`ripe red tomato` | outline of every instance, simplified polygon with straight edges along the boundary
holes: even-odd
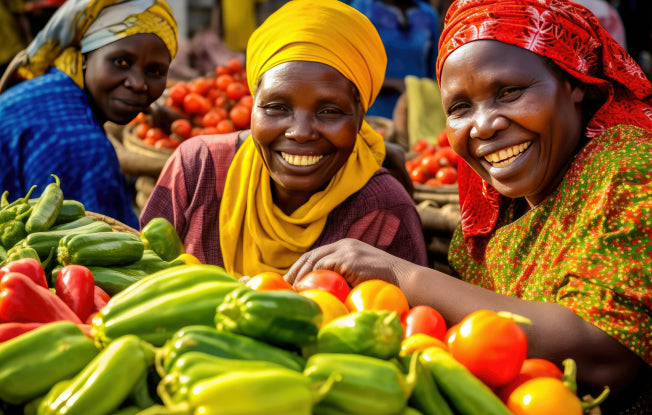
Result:
[[[219,122],[218,123],[215,128],[216,128],[218,133],[222,134],[236,131],[232,121],[228,119],[224,119]]]
[[[253,96],[249,95],[244,95],[238,102],[237,104],[242,105],[246,107],[251,111],[251,110],[253,106]]]
[[[183,139],[188,139],[191,135],[192,125],[189,120],[184,118],[180,118],[172,122],[170,128],[172,133],[177,135]]]
[[[425,167],[431,177],[435,177],[441,167],[439,163],[440,158],[433,154],[429,154],[424,156],[421,160],[420,164]]]
[[[153,128],[148,129],[145,138],[151,140],[156,141],[166,136],[165,132],[160,128],[156,127],[151,127]]]
[[[448,166],[444,166],[439,169],[434,177],[442,184],[453,184],[457,182],[458,175],[456,167]]]
[[[202,121],[201,125],[205,127],[213,127],[217,125],[219,121],[223,120],[225,118],[222,113],[217,112],[214,108],[210,110],[202,117]]]
[[[451,147],[441,147],[435,151],[434,155],[438,158],[440,166],[448,166],[457,167],[457,161],[458,157]]]
[[[446,323],[442,315],[435,308],[425,305],[419,305],[413,307],[401,315],[401,320],[404,330],[404,339],[414,334],[419,333],[425,334],[443,341],[446,335],[447,329]]]
[[[145,139],[148,131],[151,128],[149,124],[145,123],[139,123],[135,128],[135,132],[137,136],[141,139]]]
[[[437,142],[439,147],[446,147],[450,146],[447,135],[446,131],[444,128],[437,136]]]
[[[340,274],[331,270],[315,270],[305,275],[303,278],[294,284],[295,291],[299,292],[311,289],[317,289],[329,292],[343,302],[345,301],[350,291],[350,288],[345,278]]]
[[[177,140],[173,139],[169,137],[164,137],[160,139],[159,139],[154,143],[154,147],[157,148],[162,148],[173,149],[179,146],[180,142]]]
[[[236,101],[240,99],[245,95],[249,94],[248,88],[244,84],[240,82],[233,82],[227,86],[225,90],[228,97]]]
[[[233,77],[229,74],[223,74],[218,76],[216,80],[216,84],[217,88],[225,92],[229,84],[233,83]]]
[[[244,69],[244,65],[242,61],[238,58],[232,58],[227,62],[226,66],[228,70],[232,73],[238,72],[243,70]]]
[[[202,95],[206,95],[209,89],[209,81],[205,78],[198,78],[189,83],[189,88],[190,92],[193,92]]]
[[[519,373],[513,381],[502,387],[496,392],[503,402],[507,402],[511,394],[518,386],[531,379],[538,377],[552,377],[558,379],[562,379],[563,373],[557,365],[548,360],[539,358],[529,358],[524,361]]]
[[[490,387],[504,386],[516,378],[527,356],[528,348],[527,338],[522,328],[511,318],[489,310],[479,310],[468,315],[460,322],[453,339],[449,344],[451,354],[477,377]]]
[[[427,168],[422,165],[416,165],[410,172],[410,176],[413,183],[417,183],[422,184],[424,183],[431,177],[429,172],[428,172]]]
[[[433,146],[433,144],[429,141],[425,139],[421,138],[416,141],[412,148],[412,152],[420,153],[424,151],[424,150]]]
[[[178,105],[182,105],[184,100],[185,96],[190,92],[187,83],[180,81],[171,86],[168,90],[168,98],[170,98],[174,104]]]
[[[209,111],[212,106],[209,100],[198,93],[189,92],[184,98],[183,103],[183,107],[185,111],[189,114],[195,114],[204,115]]]
[[[236,128],[243,129],[249,128],[250,123],[251,119],[251,110],[241,105],[235,105],[229,112],[229,117],[233,123]]]

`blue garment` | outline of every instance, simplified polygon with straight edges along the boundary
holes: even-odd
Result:
[[[138,229],[138,220],[131,206],[131,198],[127,182],[120,169],[118,158],[112,145],[90,106],[87,94],[75,84],[69,76],[55,68],[51,68],[46,74],[18,84],[0,95],[0,191],[8,190],[10,201],[24,196],[32,185],[38,185],[32,196],[37,197],[54,178],[49,175],[54,174],[59,177],[64,198],[76,200],[84,204],[86,210],[106,215]]]
[[[429,3],[419,0],[414,1],[412,6],[407,10],[405,22],[400,10],[379,0],[350,0],[349,4],[369,18],[378,31],[386,50],[388,61],[385,77],[403,79],[408,75],[431,78],[435,77],[435,64],[439,34],[439,18],[437,12]],[[392,118],[394,106],[400,94],[381,92],[376,101],[366,114]]]

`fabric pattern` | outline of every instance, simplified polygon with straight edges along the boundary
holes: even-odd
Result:
[[[220,247],[220,229],[218,224],[227,171],[236,152],[237,133],[222,135],[202,136],[185,141],[168,161],[141,215],[140,221],[143,226],[155,216],[164,216],[173,224],[182,238],[187,251],[196,256],[203,262],[223,266],[222,253]],[[419,217],[413,202],[403,187],[384,168],[375,174],[364,188],[350,197],[330,213],[322,232],[311,248],[334,242],[345,237],[352,237],[378,247],[407,260],[425,266],[427,262],[424,240]],[[257,272],[270,270],[266,268]]]
[[[652,86],[636,63],[616,41],[605,31],[592,13],[584,7],[570,1],[560,0],[457,0],[449,9],[440,41],[437,65],[437,76],[439,81],[442,67],[449,54],[457,48],[471,41],[482,39],[491,39],[518,46],[551,59],[564,70],[584,84],[589,85],[589,95],[607,98],[589,122],[585,134],[588,138],[602,135],[607,128],[625,121],[631,125],[652,130]],[[501,207],[508,202],[492,187],[483,181],[464,161],[458,167],[458,178],[463,230],[468,248],[472,251],[474,260],[480,261],[489,235],[496,225]]]
[[[464,281],[501,293],[525,299],[559,303],[615,338],[652,365],[652,285],[650,278],[652,264],[652,132],[631,126],[621,125],[608,129],[603,135],[592,140],[576,157],[559,187],[539,205],[519,218],[523,200],[512,200],[499,220],[481,263],[474,261],[465,247],[460,227],[455,233],[449,253],[449,261]]]
[[[19,84],[3,93],[0,100],[0,165],[0,188],[9,191],[9,200],[24,196],[32,185],[38,185],[32,196],[37,197],[53,179],[49,174],[56,174],[60,179],[64,197],[82,202],[87,210],[110,216],[134,228],[138,226],[137,218],[131,207],[128,185],[121,173],[119,164],[115,151],[102,128],[92,112],[85,92],[74,83],[71,78],[53,67],[47,74]]]

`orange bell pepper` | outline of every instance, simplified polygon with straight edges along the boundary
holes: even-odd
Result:
[[[395,285],[382,280],[367,280],[352,288],[345,301],[345,305],[351,312],[367,310],[384,310],[397,311],[400,315],[410,309],[407,299],[402,291]]]

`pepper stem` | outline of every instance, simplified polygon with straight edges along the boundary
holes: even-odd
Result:
[[[313,394],[313,406],[321,401],[328,393],[336,382],[340,382],[342,380],[342,376],[340,372],[332,372],[326,380],[322,382],[316,382],[313,387],[314,387]]]
[[[529,325],[533,325],[532,321],[528,318],[517,314],[506,311],[501,311],[496,313],[498,314],[498,315],[505,318],[509,319],[517,323],[519,323]]]
[[[567,388],[574,393],[577,393],[577,388],[576,377],[577,369],[576,362],[570,358],[566,358],[562,363],[564,370],[563,374],[562,381]]]
[[[604,402],[610,392],[610,388],[606,385],[603,390],[599,396],[591,401],[591,402],[584,401],[583,400],[581,404],[584,412],[586,412]]]

